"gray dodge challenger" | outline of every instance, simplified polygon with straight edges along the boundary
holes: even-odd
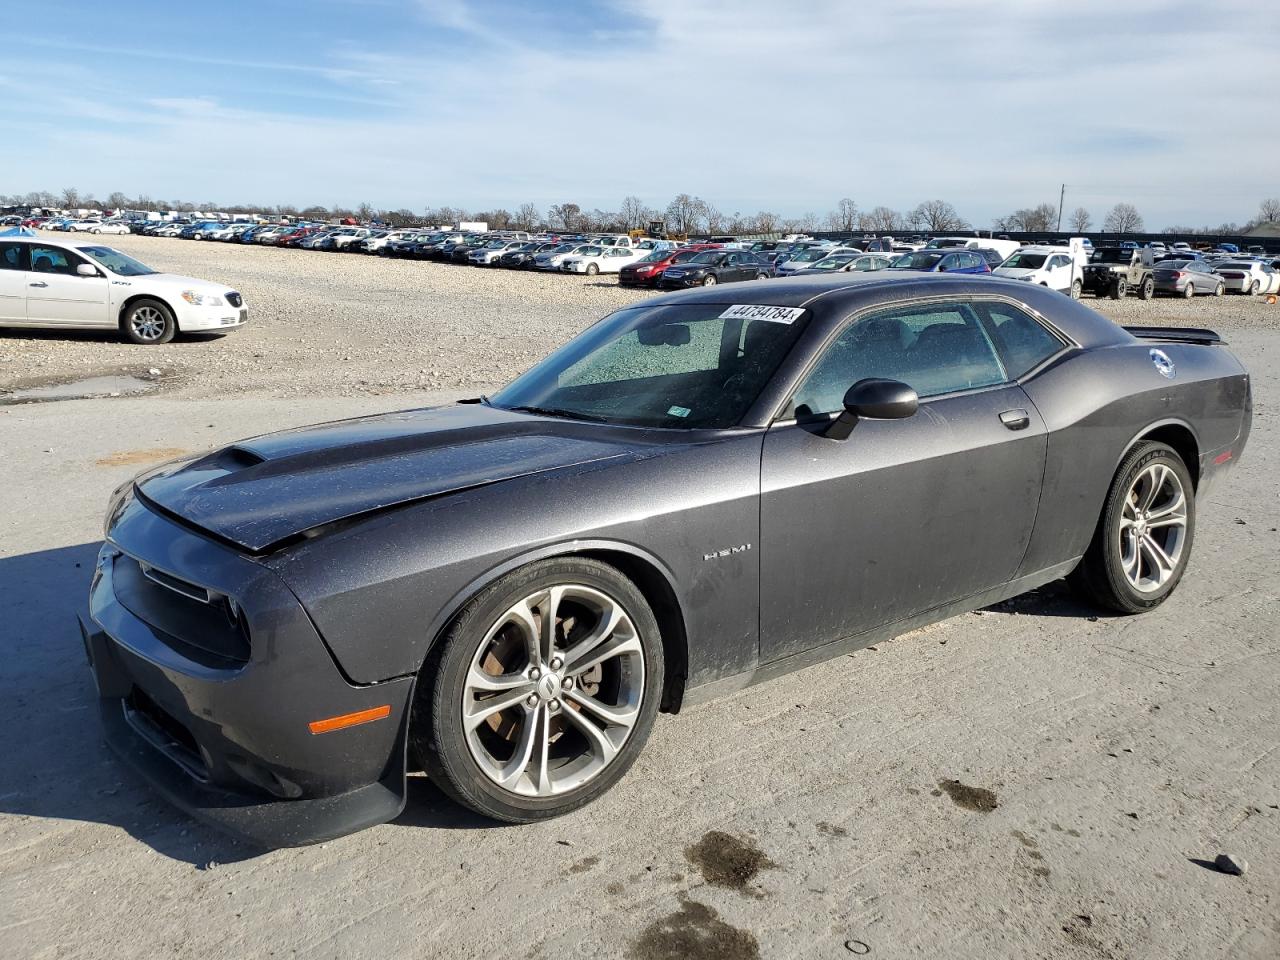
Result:
[[[1200,329],[1122,328],[1070,298],[1031,284],[981,277],[863,275],[791,278],[654,297],[607,316],[493,396],[260,436],[146,472],[113,494],[82,629],[109,746],[180,808],[263,846],[321,841],[397,817],[405,805],[407,775],[422,771],[455,801],[498,821],[529,822],[563,814],[593,801],[622,778],[645,744],[659,711],[671,712],[1065,577],[1091,604],[1127,615],[1153,609],[1175,590],[1191,556],[1198,500],[1241,456],[1251,425],[1250,376],[1214,332]]]

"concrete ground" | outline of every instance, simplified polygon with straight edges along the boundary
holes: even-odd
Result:
[[[122,770],[101,748],[92,686],[72,616],[85,594],[108,492],[152,461],[282,426],[439,400],[440,394],[321,399],[121,397],[0,408],[0,958],[484,957],[773,958],[907,957],[1270,958],[1280,956],[1280,556],[1277,504],[1280,333],[1233,331],[1230,340],[1254,372],[1256,404],[1252,442],[1230,479],[1202,501],[1192,567],[1178,592],[1157,611],[1139,618],[1097,617],[1058,585],[660,721],[636,768],[603,800],[569,817],[536,826],[497,827],[460,812],[420,778],[400,820],[322,846],[258,854],[180,816]],[[1249,861],[1244,877],[1227,876],[1206,865],[1224,851]]]

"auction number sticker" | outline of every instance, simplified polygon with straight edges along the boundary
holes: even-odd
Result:
[[[725,310],[719,317],[725,319],[761,320],[786,324],[791,324],[804,313],[805,308],[801,307],[772,306],[762,305],[734,305]]]

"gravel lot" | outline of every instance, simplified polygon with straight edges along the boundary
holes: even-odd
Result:
[[[186,372],[165,394],[0,407],[0,840],[0,958],[72,958],[615,958],[669,960],[877,957],[1141,960],[1271,960],[1280,955],[1280,560],[1276,484],[1280,463],[1280,332],[1280,309],[1243,300],[1098,304],[1123,319],[1220,326],[1254,373],[1255,413],[1251,444],[1230,478],[1202,502],[1192,564],[1176,595],[1141,618],[1096,617],[1056,585],[660,721],[632,773],[596,804],[552,823],[499,828],[462,814],[419,777],[400,820],[325,845],[259,854],[185,819],[122,770],[99,743],[94,690],[71,615],[85,598],[108,492],[148,463],[284,426],[433,402],[504,379],[602,313],[640,296],[576,279],[144,238],[118,243],[158,267],[227,280],[250,297],[254,326],[222,340],[133,349],[99,337],[17,334],[0,337],[0,384],[150,366]],[[1245,876],[1227,876],[1209,866],[1224,851],[1249,862]]]
[[[121,370],[135,372],[158,368],[178,396],[216,397],[249,391],[285,396],[377,394],[418,390],[477,390],[502,384],[586,326],[615,309],[650,295],[619,288],[613,279],[517,272],[344,254],[135,236],[102,239],[158,269],[228,283],[245,294],[252,324],[223,338],[181,340],[165,346],[141,349],[120,343],[107,334],[0,330],[0,390]],[[1119,322],[1208,326],[1226,331],[1242,328],[1280,329],[1280,308],[1257,298],[1230,296],[1221,299],[1086,301]]]

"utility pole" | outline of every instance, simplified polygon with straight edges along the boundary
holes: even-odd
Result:
[[[1061,188],[1056,231],[1061,233],[1061,224],[1065,194],[1065,182]]]

